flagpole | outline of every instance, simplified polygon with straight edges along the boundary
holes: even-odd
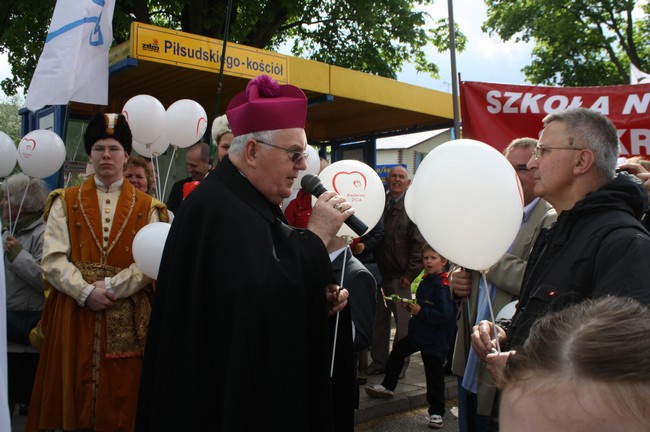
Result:
[[[453,109],[453,121],[454,139],[459,139],[460,137],[459,107],[458,86],[458,80],[456,64],[455,33],[455,28],[453,10],[453,0],[448,0],[448,15],[450,39],[450,54],[452,87]]]
[[[215,118],[220,115],[222,91],[222,84],[225,64],[227,43],[229,35],[230,18],[232,7],[232,0],[228,0],[224,28],[222,51],[221,53],[219,74],[218,78],[217,93],[215,108]],[[213,143],[210,139],[210,149],[209,166],[210,168],[214,166],[215,147],[217,143]]]

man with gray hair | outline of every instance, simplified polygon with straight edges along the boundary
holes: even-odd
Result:
[[[647,260],[650,255],[650,235],[639,221],[647,206],[648,194],[640,181],[624,172],[616,175],[616,162],[619,151],[617,132],[612,122],[606,117],[596,112],[582,108],[574,108],[548,115],[544,120],[544,128],[528,166],[533,172],[535,194],[551,203],[559,215],[557,221],[546,233],[540,234],[531,252],[524,276],[519,304],[508,333],[506,347],[515,349],[527,339],[532,324],[540,317],[586,299],[612,295],[634,298],[645,304],[650,303],[650,267]],[[482,320],[472,333],[472,345],[479,357],[484,360],[494,345],[492,323]],[[497,366],[503,363],[508,354],[488,358]],[[506,342],[506,331],[499,329],[499,340]]]

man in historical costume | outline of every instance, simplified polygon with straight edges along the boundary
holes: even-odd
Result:
[[[139,431],[209,430],[230,432],[260,430],[305,431],[353,431],[353,378],[352,331],[346,291],[335,285],[327,248],[345,219],[353,213],[350,204],[333,192],[326,192],[316,201],[307,230],[289,228],[279,206],[289,196],[299,171],[305,169],[307,99],[301,90],[291,85],[280,86],[268,76],[260,76],[248,84],[247,91],[233,97],[226,114],[235,137],[227,155],[181,205],[170,230],[163,255],[144,361],[136,426]],[[330,342],[336,311],[340,311],[334,378],[330,378],[331,354]]]
[[[46,226],[41,264],[46,283],[50,288],[41,323],[44,339],[31,402],[26,431],[48,429],[114,431],[133,431],[143,351],[150,313],[151,280],[137,268],[132,255],[132,242],[139,229],[151,222],[168,221],[166,208],[162,203],[136,189],[122,177],[123,167],[131,149],[132,135],[123,115],[98,113],[92,118],[84,135],[85,147],[95,171],[82,185],[54,191],[49,197],[45,212]]]

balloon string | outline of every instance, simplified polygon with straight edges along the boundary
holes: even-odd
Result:
[[[8,183],[4,183],[8,186],[6,188],[6,192],[8,207],[9,224],[8,228],[10,234],[11,233],[12,223],[12,215],[11,198]]]
[[[501,353],[500,347],[498,330],[493,309],[490,293],[488,290],[488,286],[486,278],[486,271],[481,271],[481,275],[485,291],[485,296],[487,300],[490,314],[493,325],[494,334],[496,347],[498,353]]]
[[[163,200],[163,199],[161,195],[161,188],[159,176],[159,160],[158,156],[155,156],[152,158],[153,162],[154,169],[156,173],[154,176],[154,180],[156,192],[157,199],[161,201]]]
[[[173,145],[173,150],[169,163],[164,184],[162,191],[163,199],[166,194],[166,190],[167,186],[172,163],[177,149],[177,146]]]
[[[29,189],[30,184],[32,177],[28,177],[28,182],[22,197],[15,220],[14,221],[13,230],[10,225],[10,233],[13,237],[14,235],[17,224],[23,205],[27,193]],[[11,212],[11,209],[9,209],[9,212]]]
[[[331,363],[330,378],[333,377],[333,373],[335,357],[336,350],[338,329],[339,323],[339,316],[340,312],[337,312],[336,316],[336,320],[334,336],[332,354]],[[340,287],[343,288],[344,284],[345,271],[347,266],[347,253],[348,247],[346,244],[344,251],[342,272],[341,276]]]

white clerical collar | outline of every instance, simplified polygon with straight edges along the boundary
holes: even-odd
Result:
[[[123,184],[124,179],[123,177],[118,180],[107,186],[99,179],[95,176],[95,178],[96,188],[108,193],[115,192],[116,192],[122,189],[121,188]]]

